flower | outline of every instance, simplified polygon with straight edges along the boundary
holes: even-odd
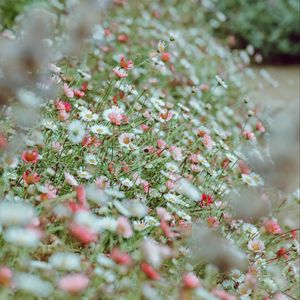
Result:
[[[202,142],[205,147],[209,150],[212,150],[213,146],[213,142],[209,134],[204,134]]]
[[[35,211],[33,207],[29,204],[25,202],[21,201],[2,201],[0,204],[0,225],[14,225],[18,226],[31,224],[36,218]]]
[[[97,236],[96,233],[89,229],[81,225],[75,223],[71,223],[69,226],[69,229],[72,235],[83,244],[86,245],[91,244],[89,243],[94,242],[97,240]]]
[[[120,265],[130,265],[132,261],[131,256],[128,254],[119,250],[120,249],[115,248],[111,251],[110,256],[110,258],[116,263]]]
[[[194,289],[198,287],[199,287],[200,283],[199,279],[197,277],[194,273],[190,272],[189,273],[185,273],[183,276],[183,280],[182,278],[184,288],[190,289]]]
[[[58,285],[60,289],[71,294],[77,294],[83,292],[87,287],[89,283],[89,279],[85,274],[79,273],[75,273],[73,274],[67,275],[61,278],[59,281]]]
[[[141,269],[146,275],[149,279],[154,280],[156,281],[160,279],[160,276],[155,270],[152,266],[144,262],[142,263],[141,264]]]
[[[54,268],[61,270],[71,271],[74,270],[79,270],[80,268],[80,262],[81,260],[79,255],[77,254],[66,252],[57,252],[50,257],[49,262]]]
[[[276,222],[278,221],[272,220],[266,220],[265,222],[264,220],[263,226],[264,224],[264,229],[265,229],[267,233],[278,234],[282,232],[280,225]]]
[[[38,298],[51,298],[50,296],[53,291],[53,287],[52,284],[47,281],[43,280],[37,276],[29,273],[19,273],[15,275],[14,280],[16,287],[16,288],[33,295],[37,297]]]
[[[135,138],[135,135],[130,133],[122,133],[118,138],[118,140],[121,146],[126,148],[130,148],[131,144],[132,146],[132,142]]]
[[[29,163],[35,163],[40,159],[39,154],[37,150],[33,149],[34,150],[27,150],[22,153],[22,158],[24,162]]]
[[[96,121],[98,119],[98,115],[93,113],[88,109],[84,108],[84,110],[83,108],[79,114],[81,119],[86,122]]]
[[[10,285],[12,280],[13,274],[10,268],[9,268],[5,266],[0,266],[0,286],[6,286],[6,287]]]
[[[78,120],[75,120],[71,122],[68,127],[68,136],[70,141],[76,144],[79,144],[83,139],[85,135],[85,126],[82,122]]]
[[[29,228],[29,229],[20,228],[16,227],[9,227],[4,233],[4,239],[8,242],[20,247],[24,247],[29,248],[37,246],[40,240],[40,232]]]
[[[169,62],[171,57],[170,53],[166,52],[164,52],[163,54],[162,52],[161,59],[161,60],[165,62]]]
[[[38,173],[34,172],[34,174],[32,171],[28,170],[24,172],[22,176],[25,183],[29,185],[34,184],[40,181],[40,175],[39,177]]]
[[[72,89],[66,84],[68,83],[64,83],[63,89],[65,94],[68,98],[72,98],[74,97],[74,93]]]
[[[118,234],[126,238],[128,238],[132,236],[133,234],[132,228],[130,223],[126,217],[120,216],[117,221],[117,226],[116,230]]]
[[[120,67],[126,70],[129,70],[133,68],[134,66],[133,62],[130,60],[126,61],[124,55],[122,55],[120,61]]]
[[[213,202],[213,197],[211,195],[207,194],[202,194],[201,199],[199,203],[200,206],[203,207],[210,206]]]
[[[126,78],[128,75],[123,69],[119,68],[115,68],[114,67],[113,72],[117,77],[122,78]]]
[[[257,239],[255,239],[248,242],[248,249],[256,253],[260,253],[264,251],[265,247],[264,243],[261,241]]]
[[[124,111],[120,108],[116,106],[112,106],[112,108],[108,109],[103,112],[103,118],[108,121],[115,125],[121,125],[122,121],[123,121],[124,115],[123,116]]]
[[[104,125],[92,125],[94,126],[90,127],[91,132],[95,134],[104,135],[110,135],[112,134],[108,127]]]
[[[162,53],[163,52],[164,52],[166,47],[166,43],[165,42],[160,40],[158,43],[157,48],[158,52]]]

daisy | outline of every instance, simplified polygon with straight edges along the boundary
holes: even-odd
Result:
[[[105,120],[110,122],[115,125],[121,125],[122,122],[124,117],[123,115],[124,111],[120,108],[116,106],[112,106],[112,108],[108,109],[103,112],[103,117]]]
[[[130,179],[126,178],[121,178],[120,181],[122,185],[126,187],[131,188],[134,184]]]
[[[257,239],[255,239],[250,241],[249,241],[248,245],[248,249],[256,253],[260,253],[264,251],[265,247],[264,243],[261,241]]]
[[[82,122],[78,120],[75,120],[71,122],[68,127],[68,132],[69,140],[74,143],[77,144],[79,144],[83,139],[85,135],[85,126]]]
[[[133,226],[134,230],[138,231],[142,231],[146,229],[150,226],[146,221],[147,220],[142,219],[144,220],[133,221]]]
[[[96,156],[92,154],[86,154],[84,160],[85,158],[85,162],[88,164],[93,165],[97,165],[97,161],[98,163]]]
[[[81,168],[79,168],[78,173],[78,177],[82,178],[87,180],[93,177],[88,171],[84,170]]]
[[[132,146],[132,141],[135,139],[135,135],[130,133],[123,133],[119,136],[118,140],[121,146],[126,148],[130,148],[131,144]]]
[[[106,135],[110,135],[112,134],[108,127],[104,125],[94,125],[90,127],[91,132],[95,133],[93,134]]]
[[[88,109],[83,109],[79,114],[81,119],[86,122],[96,121],[98,119],[98,115],[93,113]]]

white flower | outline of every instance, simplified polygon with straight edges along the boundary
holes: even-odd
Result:
[[[103,125],[94,125],[93,126],[92,125],[90,129],[94,134],[105,135],[110,135],[112,134],[108,127]]]
[[[141,220],[137,220],[139,221],[134,220],[133,223],[133,228],[137,231],[142,231],[149,227],[150,226],[146,221],[145,219]]]
[[[50,257],[49,262],[54,268],[61,270],[71,271],[72,270],[79,270],[80,268],[80,264],[81,260],[79,255],[72,253],[64,252],[60,252],[54,254]]]
[[[194,201],[199,201],[200,197],[200,194],[197,188],[189,181],[183,178],[179,180],[179,183],[178,192],[186,196]]]
[[[3,201],[0,205],[0,224],[5,225],[24,225],[32,223],[35,217],[35,212],[32,206],[26,203],[14,201]]]
[[[115,262],[114,261],[103,254],[98,254],[97,258],[97,262],[102,266],[107,268],[111,268],[115,266]]]
[[[117,220],[113,218],[109,217],[104,217],[106,218],[101,218],[99,222],[100,227],[100,231],[109,230],[107,231],[115,232],[117,227]]]
[[[87,180],[93,177],[92,174],[91,175],[88,171],[81,169],[83,168],[79,168],[78,173],[78,177],[82,178]]]
[[[95,155],[94,155],[90,153],[88,154],[86,154],[84,158],[86,163],[92,165],[97,165],[98,161]]]
[[[81,143],[85,135],[85,126],[82,122],[78,120],[75,120],[71,122],[68,127],[68,132],[69,140],[74,143],[76,144]]]
[[[34,247],[38,245],[40,238],[40,236],[38,232],[31,229],[27,229],[15,227],[9,227],[4,233],[4,239],[8,242],[21,247]]]
[[[260,253],[264,251],[265,247],[264,243],[261,241],[257,239],[255,239],[250,241],[249,241],[248,245],[248,249],[256,253]]]
[[[120,178],[120,181],[122,185],[127,187],[130,188],[133,186],[133,183],[130,179],[126,178]]]
[[[69,185],[73,186],[77,186],[79,185],[77,181],[74,176],[67,172],[64,173],[65,180]]]
[[[35,108],[40,106],[43,102],[41,98],[34,94],[33,92],[26,90],[20,89],[17,94],[18,99],[23,105],[31,108]]]
[[[92,213],[88,211],[80,211],[76,213],[74,219],[75,223],[84,227],[96,233],[97,232],[98,232],[101,226],[101,219]]]
[[[93,113],[89,110],[85,108],[79,113],[81,119],[87,122],[96,121],[98,119],[98,115]]]
[[[126,148],[130,148],[131,144],[132,146],[132,142],[135,138],[135,135],[130,133],[123,133],[119,136],[118,140],[121,146],[125,147]]]
[[[38,276],[28,273],[20,273],[16,274],[14,279],[16,286],[16,288],[36,296],[37,297],[49,297],[53,290],[53,286],[48,282],[39,278]]]
[[[171,193],[168,193],[164,195],[164,198],[169,202],[179,204],[186,206],[189,206],[189,204],[184,202],[184,201],[179,198],[181,197]]]

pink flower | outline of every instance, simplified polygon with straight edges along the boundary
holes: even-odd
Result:
[[[262,123],[258,121],[256,124],[256,129],[261,132],[264,133],[265,132],[265,128]]]
[[[133,68],[134,66],[133,62],[130,60],[126,61],[124,56],[122,54],[120,61],[120,67],[126,70],[129,70]]]
[[[72,235],[83,244],[86,245],[91,244],[89,243],[94,242],[97,240],[97,236],[96,233],[93,232],[87,228],[82,226],[75,223],[71,223],[69,226],[69,229]]]
[[[121,216],[121,217],[118,218],[117,223],[117,229],[116,229],[118,234],[126,238],[132,237],[133,233],[131,225],[126,217]]]
[[[68,98],[72,98],[74,97],[74,93],[72,89],[73,88],[71,88],[66,84],[68,83],[64,83],[63,89],[65,94]]]
[[[28,170],[24,172],[22,176],[25,183],[28,185],[34,184],[40,181],[40,175],[39,177],[38,173],[30,171],[31,170]]]
[[[108,121],[115,125],[121,125],[124,118],[123,111],[122,109],[116,106],[112,106],[112,108],[108,109],[103,112],[103,118]]]
[[[218,228],[219,224],[219,222],[216,217],[209,216],[207,219],[207,223],[209,227],[216,228]]]
[[[191,272],[190,272],[183,275],[183,286],[188,289],[194,289],[200,286],[200,282],[196,275]]]
[[[280,225],[275,221],[273,220],[266,220],[263,224],[266,231],[266,232],[274,234],[278,234],[282,232]]]
[[[205,147],[209,150],[212,150],[213,146],[213,142],[210,136],[211,135],[205,134],[204,134],[202,142]]]
[[[79,89],[75,89],[74,91],[74,95],[79,98],[83,98],[81,97],[85,96],[85,93]]]
[[[27,150],[22,153],[22,157],[23,161],[27,162],[28,163],[36,163],[39,159],[39,155],[37,150]]]
[[[248,140],[249,140],[253,141],[256,140],[255,134],[253,132],[249,131],[243,131],[242,135],[244,135],[242,136]]]
[[[114,68],[113,71],[116,76],[120,78],[126,78],[128,75],[125,71],[119,68]]]
[[[155,270],[152,266],[144,262],[141,265],[141,270],[145,273],[148,278],[152,280],[156,280],[156,281],[160,279],[160,276]]]
[[[46,190],[45,192],[40,195],[40,198],[42,201],[47,200],[51,200],[55,198],[56,198],[57,190],[56,188],[49,184],[45,184],[45,186],[44,186]]]
[[[168,221],[171,220],[171,216],[170,214],[165,208],[161,207],[157,207],[156,210],[158,217],[162,220]]]
[[[182,153],[181,148],[178,147],[174,145],[170,147],[169,150],[174,160],[179,161],[180,161],[184,158],[183,157]]]
[[[110,255],[111,259],[113,259],[117,264],[122,265],[130,265],[132,261],[132,260],[130,255],[124,252],[121,252],[118,248],[117,250],[116,248],[112,250]]]
[[[9,268],[5,266],[0,266],[0,286],[9,286],[11,282],[13,274],[10,268]]]
[[[55,105],[58,111],[59,110],[65,110],[66,112],[70,112],[72,107],[72,106],[69,102],[58,100],[55,101]]]
[[[78,201],[81,206],[86,207],[87,205],[86,197],[86,193],[84,187],[85,186],[79,185],[81,186],[78,186],[76,191],[77,193],[77,197]]]
[[[161,56],[161,60],[165,62],[169,62],[171,58],[171,57],[170,53],[166,52],[164,52]]]
[[[66,275],[60,279],[58,285],[60,289],[64,291],[72,294],[76,294],[81,292],[85,290],[87,287],[89,283],[89,278],[85,275],[80,273],[76,273],[74,274]]]

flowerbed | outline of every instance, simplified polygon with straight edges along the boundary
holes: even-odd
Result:
[[[0,286],[3,299],[221,299],[284,299],[297,280],[296,260],[298,255],[297,229],[276,221],[276,210],[272,211],[272,196],[264,185],[264,180],[247,161],[243,148],[259,149],[268,127],[261,110],[246,99],[242,86],[244,65],[238,57],[233,56],[206,33],[201,13],[196,5],[172,1],[168,5],[114,1],[114,4],[103,4],[99,13],[98,6],[56,6],[57,14],[31,11],[21,19],[15,34],[6,30],[1,65],[4,76],[1,80],[3,111],[1,126],[1,160],[0,245]],[[101,25],[97,23],[97,16],[102,16]],[[296,199],[293,195],[283,205]],[[87,38],[90,28],[93,37]],[[56,30],[49,30],[51,23]]]

